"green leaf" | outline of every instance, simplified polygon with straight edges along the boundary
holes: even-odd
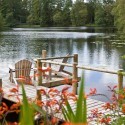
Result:
[[[87,123],[87,110],[86,101],[84,87],[84,81],[82,76],[81,82],[80,89],[77,102],[76,107],[76,112],[74,113],[68,101],[67,100],[66,107],[63,107],[63,114],[66,121],[69,121],[75,123]]]
[[[82,76],[81,82],[80,89],[77,102],[76,113],[76,117],[75,122],[80,122],[78,123],[82,122],[83,118],[82,120],[83,116],[83,102],[84,92],[83,88],[84,90],[84,81]]]
[[[34,116],[34,111],[30,104],[28,102],[24,88],[23,84],[22,86],[22,90],[23,98],[23,103],[21,107],[20,121],[20,125],[34,125],[34,121],[33,114]]]

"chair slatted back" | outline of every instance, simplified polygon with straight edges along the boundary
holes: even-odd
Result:
[[[53,70],[53,68],[57,70],[56,71],[60,72],[63,71],[63,70],[65,66],[61,65],[53,65],[52,68]],[[62,59],[56,59],[52,60],[55,62],[62,63],[67,63],[68,59],[69,58],[65,57]],[[68,56],[69,56],[69,54],[65,55]]]
[[[66,56],[65,58],[63,58],[62,63],[67,63],[68,59]],[[63,65],[61,65],[59,69],[59,71],[63,71],[63,70],[65,66]],[[65,55],[67,56],[69,55]]]
[[[25,59],[23,60],[18,61],[15,65],[15,77],[17,78],[22,77],[26,77],[30,76],[31,66],[32,66],[32,62],[31,62],[28,60]]]

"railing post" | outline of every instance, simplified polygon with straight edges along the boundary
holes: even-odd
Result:
[[[78,78],[78,71],[77,67],[78,63],[78,54],[74,54],[73,63],[73,72],[72,85],[72,92],[75,94],[77,94],[77,90],[78,82],[77,84]]]
[[[49,69],[50,67],[49,74],[49,80],[53,79],[52,78],[52,74],[51,67],[51,63],[49,63]]]
[[[42,64],[41,59],[37,59],[37,67],[38,79],[38,84],[39,86],[42,85]]]
[[[42,58],[45,59],[47,54],[47,51],[46,50],[42,50]],[[46,63],[43,63],[43,66],[46,67]]]
[[[123,76],[122,71],[123,73],[123,69],[119,69],[118,72],[118,91],[121,92],[119,91],[123,89]],[[120,94],[118,94],[118,98],[120,99]],[[123,103],[122,99],[120,103]]]
[[[123,69],[119,69],[118,72],[118,88],[119,90],[123,89],[123,73],[122,75]]]
[[[2,78],[0,78],[0,87],[2,87]]]
[[[38,88],[37,91],[37,100],[42,100],[41,92]]]

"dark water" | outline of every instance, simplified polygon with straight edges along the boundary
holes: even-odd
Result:
[[[117,39],[116,38],[114,29],[110,28],[94,28],[80,27],[74,28],[76,27],[72,27],[70,28],[15,28],[12,30],[0,33],[2,34],[0,38],[0,77],[4,77],[3,78],[7,77],[8,73],[8,65],[13,64],[17,61],[24,58],[33,59],[41,56],[41,53],[43,49],[47,49],[48,56],[64,56],[69,53],[71,55],[75,53],[78,53],[79,57],[79,65],[95,67],[104,68],[113,70],[117,70],[121,68],[125,69],[125,61],[121,58],[125,53],[125,44],[121,44],[120,40],[116,42],[120,42],[118,45],[117,43],[113,41]],[[85,82],[86,86],[86,92],[88,92],[90,87],[91,88],[97,88],[98,92],[101,93],[106,93],[107,95],[107,85],[111,85],[112,86],[117,83],[117,76],[115,75],[90,71],[84,71]],[[80,69],[79,71],[79,75],[81,75],[82,71]],[[102,96],[97,98],[102,100]]]

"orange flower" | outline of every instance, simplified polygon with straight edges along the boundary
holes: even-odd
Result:
[[[125,97],[125,95],[121,94],[119,94],[119,100],[123,100]]]
[[[122,113],[124,113],[125,115],[125,104],[122,104]]]
[[[49,72],[51,69],[52,68],[48,67],[44,69],[42,69],[41,67],[37,69],[42,72]]]
[[[94,89],[90,88],[90,91],[89,96],[94,95],[98,92],[97,91],[96,88],[92,88]]]
[[[19,91],[18,90],[17,88],[14,88],[10,89],[10,93],[11,92],[15,93]]]
[[[62,90],[62,93],[66,93],[70,87],[69,86],[65,86]]]
[[[68,98],[69,99],[70,99],[74,101],[77,101],[77,98],[75,94],[73,93],[69,93],[67,94]]]
[[[46,91],[44,89],[40,89],[40,91],[42,95],[46,95]]]
[[[50,90],[48,92],[49,95],[53,97],[59,94],[59,91],[58,90],[54,88],[50,88]]]
[[[101,111],[100,113],[96,107],[95,109],[91,110],[91,116],[92,114],[93,118],[97,118],[101,116],[102,115]]]
[[[5,112],[6,113],[8,110],[8,105],[7,107],[6,103],[2,102],[0,108],[0,120],[3,116]]]
[[[10,108],[10,110],[15,112],[18,113],[21,111],[19,109],[21,105],[19,101],[18,103],[13,104]]]
[[[2,87],[0,87],[0,93],[4,92],[3,91]]]
[[[19,125],[19,123],[15,122],[7,122],[7,125]]]
[[[110,103],[106,102],[108,103],[104,103],[106,104],[102,106],[105,110],[110,109],[112,108],[110,107],[112,107]]]
[[[101,117],[100,123],[109,124],[111,122],[111,118],[109,117],[103,117],[102,119]]]
[[[40,100],[37,100],[36,104],[40,107],[42,107],[44,104],[45,103]]]
[[[61,82],[64,84],[68,84],[72,82],[68,79],[70,78],[65,77],[67,78],[64,78],[64,81]]]
[[[57,124],[58,120],[58,118],[54,117],[52,117],[51,121],[52,125],[53,125]]]

